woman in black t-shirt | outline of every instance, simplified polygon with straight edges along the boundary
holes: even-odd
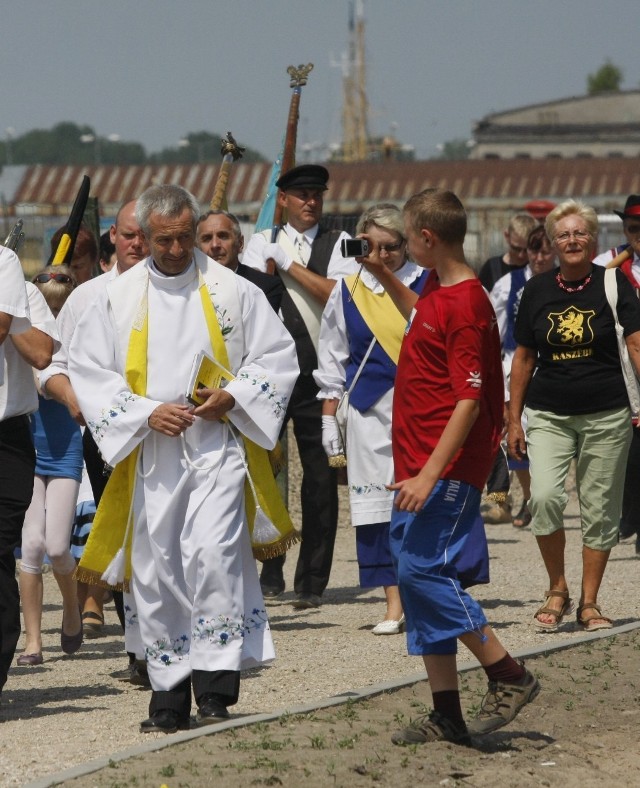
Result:
[[[576,480],[580,503],[583,547],[583,576],[577,620],[588,631],[613,627],[610,619],[603,615],[597,604],[597,596],[611,548],[617,543],[626,461],[631,435],[630,411],[618,353],[614,319],[604,291],[604,269],[592,264],[598,227],[595,210],[581,203],[569,200],[556,207],[546,218],[545,228],[557,252],[560,268],[533,277],[524,288],[515,328],[516,349],[512,365],[508,441],[509,450],[516,460],[528,455],[531,468],[531,498],[532,526],[550,581],[543,606],[534,614],[534,624],[539,630],[556,631],[564,616],[573,610],[565,576],[563,512],[567,501],[565,482],[571,460],[576,457]],[[634,367],[640,370],[640,305],[623,273],[617,272],[618,312]],[[521,414],[526,403],[527,439],[521,426]]]

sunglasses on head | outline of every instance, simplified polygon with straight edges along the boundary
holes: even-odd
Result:
[[[73,284],[73,279],[67,274],[51,272],[43,272],[35,277],[32,281],[35,283],[39,283],[44,284],[51,280],[65,284]]]

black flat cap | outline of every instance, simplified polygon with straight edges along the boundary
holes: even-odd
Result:
[[[329,173],[327,169],[320,165],[310,164],[306,164],[291,168],[278,179],[276,186],[283,191],[294,188],[307,188],[327,190],[327,183],[329,179]]]

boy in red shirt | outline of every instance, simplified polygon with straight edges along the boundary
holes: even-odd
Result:
[[[433,711],[392,735],[397,745],[443,740],[470,745],[470,733],[485,734],[509,723],[541,691],[538,682],[527,669],[508,654],[491,629],[479,604],[461,587],[454,564],[464,549],[473,520],[478,516],[481,492],[497,451],[502,426],[503,388],[499,333],[490,299],[464,258],[463,243],[466,231],[466,212],[454,193],[431,189],[411,197],[404,209],[409,255],[418,264],[436,271],[440,287],[427,289],[419,299],[398,287],[381,271],[374,272],[409,321],[398,364],[394,399],[392,435],[396,482],[389,487],[396,491],[390,537],[406,619],[408,652],[423,657],[433,696]],[[471,651],[486,671],[490,686],[477,717],[467,727],[461,711],[456,662],[458,638]]]

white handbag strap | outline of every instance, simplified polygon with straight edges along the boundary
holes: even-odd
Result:
[[[605,269],[604,281],[606,297],[613,314],[616,324],[619,324],[617,312],[618,290],[616,278],[616,269]]]
[[[376,337],[374,336],[357,371],[347,392],[347,395],[350,396],[352,391],[353,390],[368,359],[371,353],[376,342]]]

